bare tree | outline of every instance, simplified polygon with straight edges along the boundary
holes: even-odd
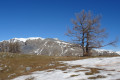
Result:
[[[90,12],[85,12],[83,9],[80,13],[76,14],[76,20],[72,20],[73,25],[73,29],[72,30],[68,28],[66,35],[71,37],[73,38],[73,42],[74,40],[77,44],[81,45],[81,46],[83,50],[83,56],[89,56],[90,54],[90,50],[93,48],[98,48],[103,47],[109,45],[116,45],[114,44],[118,41],[116,40],[111,42],[105,45],[103,45],[104,39],[107,38],[107,33],[106,35],[105,29],[101,29],[100,26],[100,22],[101,16],[99,15],[96,16],[92,15],[93,14],[89,11]]]
[[[8,47],[9,42],[7,41],[2,41],[4,42],[0,42],[0,51],[3,52],[7,52],[9,48]]]
[[[7,52],[16,53],[20,53],[20,46],[18,42],[10,42],[8,46],[9,47],[9,51]]]
[[[11,41],[6,41],[0,42],[0,52],[7,52],[16,53],[20,53],[20,46],[18,42],[13,42],[10,40]]]

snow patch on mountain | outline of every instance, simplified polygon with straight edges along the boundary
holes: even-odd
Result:
[[[117,52],[120,56],[120,51],[116,51],[116,54]]]
[[[39,39],[44,40],[46,38],[36,37],[31,37],[27,38],[13,38],[15,42],[17,41],[21,41],[26,42],[28,40],[32,40]]]
[[[60,40],[57,38],[52,38],[55,40]]]
[[[99,53],[101,53],[105,52],[105,51],[110,53],[114,53],[115,51],[103,49],[93,49]]]
[[[60,45],[60,44],[64,44],[65,45],[70,44],[70,43],[58,41],[54,41],[57,43]]]

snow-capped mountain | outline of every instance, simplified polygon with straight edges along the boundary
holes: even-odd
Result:
[[[44,40],[46,38],[36,37],[31,37],[29,38],[12,38],[16,41],[21,41],[26,42],[28,40],[34,40],[39,39]]]
[[[115,54],[119,55],[119,53],[115,51],[103,49],[94,49],[96,53],[96,55],[117,55]],[[94,55],[95,55],[95,54],[94,53]]]
[[[26,42],[28,40],[35,40],[39,39],[44,40],[46,38],[36,37],[31,37],[27,38],[14,38],[9,40],[5,40],[8,41],[11,42],[9,41],[16,42]]]
[[[33,53],[38,55],[42,55],[57,56],[82,56],[82,48],[78,45],[74,44],[59,40],[60,39],[54,38],[48,38],[44,39],[46,38],[36,37],[32,37],[28,38],[15,38],[8,40],[0,42],[0,46],[2,42],[4,45],[7,45],[6,41],[7,42],[14,42],[12,43],[17,42],[20,44],[20,48],[22,53],[26,53],[30,54]],[[112,52],[108,51],[98,49],[95,49],[97,50],[92,50],[92,55],[111,55],[111,53],[115,55],[116,55],[116,53],[111,51]],[[5,48],[7,49],[9,48]],[[4,50],[6,51],[8,50]]]
[[[110,53],[114,53],[115,51],[103,49],[93,49],[99,53],[109,52]]]
[[[116,53],[120,55],[120,51],[116,51]]]
[[[38,55],[42,55],[57,56],[82,56],[82,49],[81,49],[79,45],[79,47],[75,47],[74,44],[73,44],[63,41],[60,40],[56,38],[51,39],[53,38],[48,38],[44,39],[46,38],[36,37],[32,37],[28,38],[15,38],[8,40],[5,41],[12,42],[19,42],[21,48],[21,52],[24,53],[34,53]]]

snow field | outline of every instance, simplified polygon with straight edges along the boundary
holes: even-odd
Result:
[[[65,70],[53,69],[50,71],[46,70],[42,71],[38,71],[34,72],[29,75],[25,75],[18,77],[12,80],[24,80],[29,78],[33,78],[33,80],[84,80],[82,79],[89,80],[113,80],[120,79],[120,57],[110,57],[108,58],[92,58],[80,60],[70,61],[60,61],[65,64],[66,64],[66,66],[70,66]],[[86,73],[91,73],[91,69],[95,69],[94,68],[99,70],[96,71],[98,71],[97,73],[93,73],[89,75],[89,74],[87,75]],[[71,66],[78,66],[76,65],[81,65],[81,67],[74,67],[74,68]],[[61,68],[64,67],[64,66],[61,66]],[[92,79],[93,78],[95,79]]]

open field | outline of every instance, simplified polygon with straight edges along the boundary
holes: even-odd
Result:
[[[63,64],[59,64],[58,60],[59,61],[65,61],[74,60],[81,59],[83,58],[75,57],[57,57],[47,56],[33,55],[21,54],[5,53],[0,53],[0,80],[9,79],[11,79],[21,75],[28,74],[31,72],[36,71],[41,71],[43,70],[57,68],[55,67],[60,66],[65,65]]]
[[[119,69],[120,63],[120,57],[98,57],[94,58],[90,58],[78,60],[70,61],[60,61],[60,64],[65,64],[61,66],[56,67],[58,68],[44,70],[42,71],[36,71],[28,75],[24,75],[16,78],[12,80],[120,80],[120,67]]]
[[[88,67],[84,69],[82,69],[80,64],[80,63],[76,65],[67,65],[67,64],[60,61],[63,61],[80,60],[84,59],[93,58],[95,57],[61,57],[45,56],[35,55],[21,54],[5,53],[0,53],[0,80],[4,80],[8,79],[6,80],[12,79],[16,77],[24,75],[28,75],[32,73],[30,72],[40,71],[44,71],[49,72],[47,73],[54,72],[56,70],[64,71],[62,72],[65,73],[70,73],[66,70],[73,69],[77,69],[78,67],[78,70],[75,70],[76,73],[79,72],[87,72],[84,74],[88,75],[98,73],[99,68],[88,68]],[[72,74],[74,75],[70,75],[70,77],[74,77],[79,76],[79,74]],[[106,77],[104,76],[98,75],[100,76],[94,77],[88,77],[91,78],[95,78]],[[30,79],[25,79],[28,80],[32,80],[33,78],[33,77]],[[56,71],[54,74],[56,73],[57,75]],[[80,67],[81,69],[79,69]]]

